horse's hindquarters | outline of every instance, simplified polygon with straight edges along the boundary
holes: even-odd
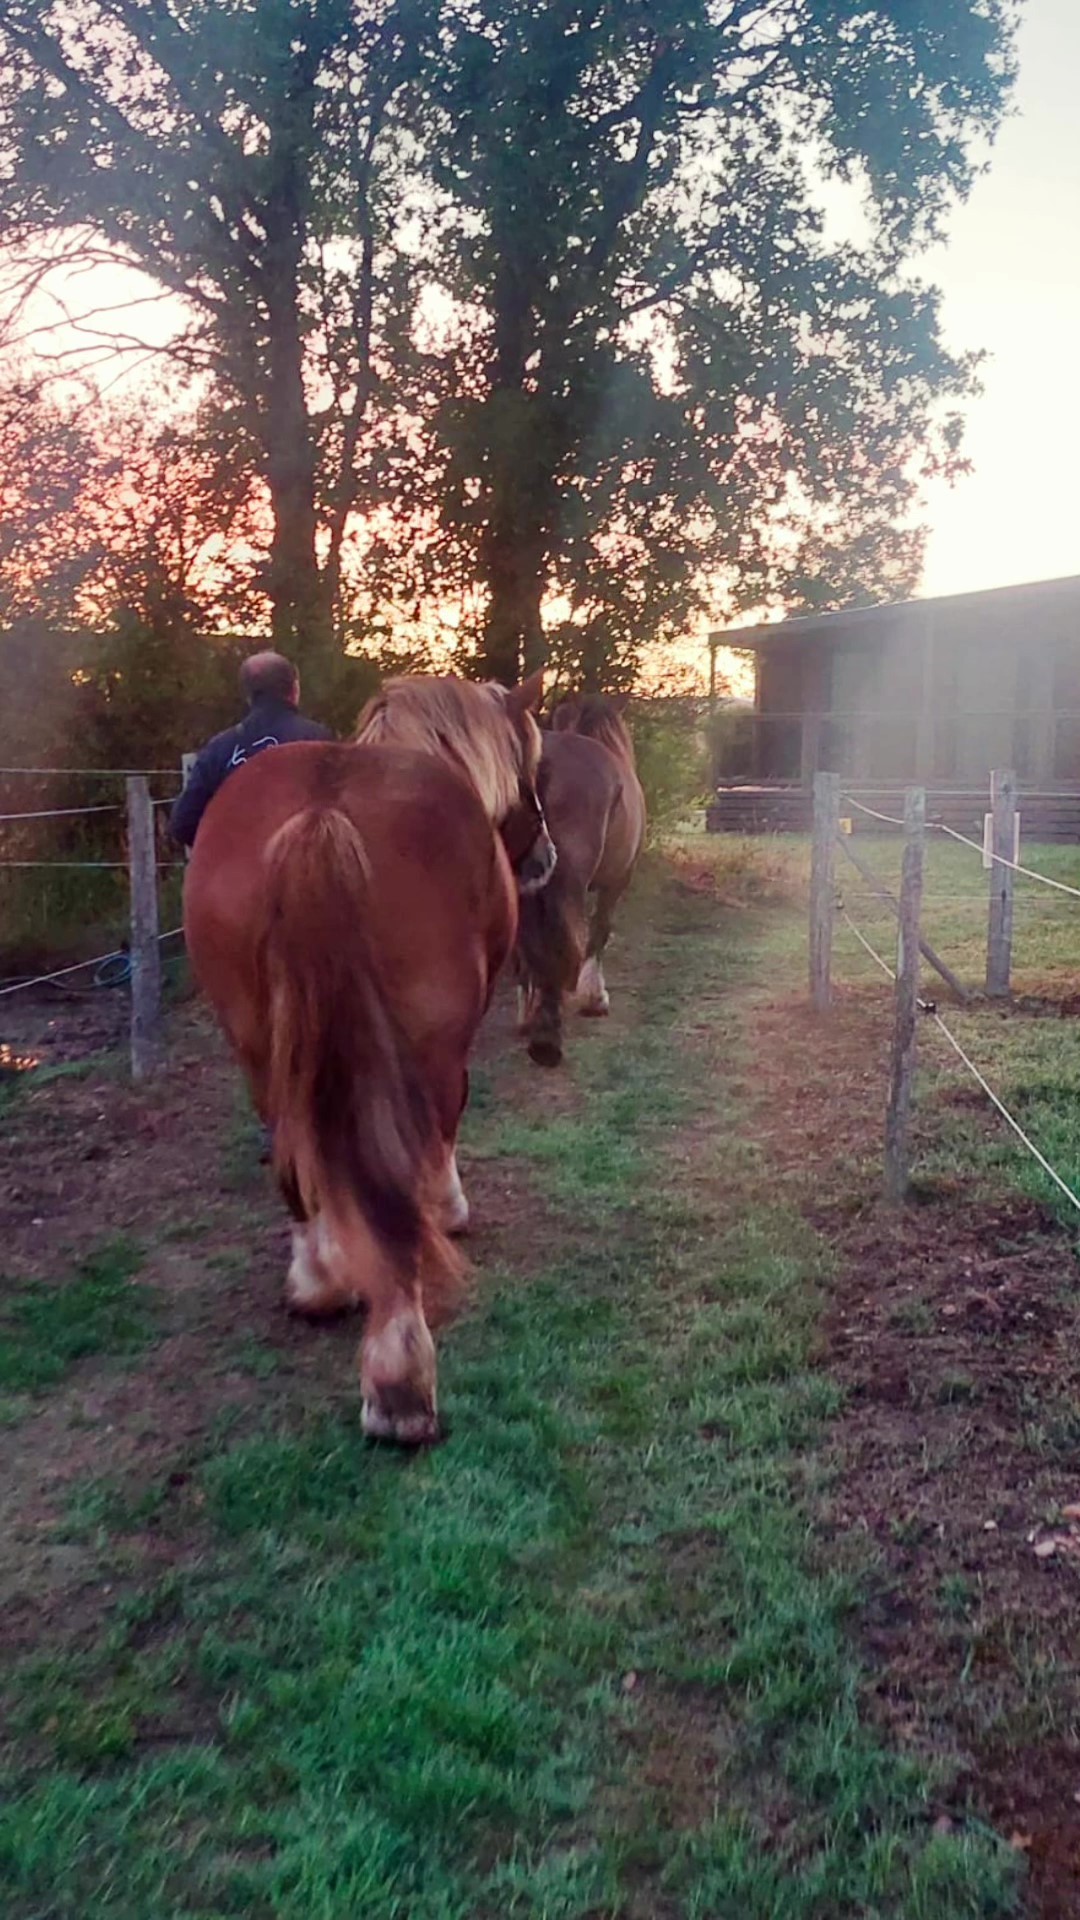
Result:
[[[491,977],[514,938],[514,897],[493,832],[471,791],[436,762],[389,748],[280,749],[253,762],[227,785],[207,815],[189,875],[186,911],[196,972],[248,1074],[255,1103],[274,1131],[274,1166],[296,1224],[286,1297],[294,1310],[318,1316],[358,1302],[369,1308],[360,1361],[365,1431],[411,1445],[434,1438],[438,1424],[434,1355],[424,1305],[444,1310],[460,1285],[461,1264],[445,1237],[468,1220],[452,1153],[465,1092],[467,1052],[489,996]]]

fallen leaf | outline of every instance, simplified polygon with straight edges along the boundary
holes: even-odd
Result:
[[[639,1675],[634,1671],[630,1671],[623,1676],[622,1683],[622,1688],[623,1692],[628,1694],[634,1691],[637,1687],[639,1683]]]
[[[1064,1518],[1070,1520],[1080,1520],[1080,1502],[1067,1504],[1061,1510]]]
[[[1041,1559],[1047,1559],[1057,1553],[1058,1543],[1056,1538],[1050,1537],[1038,1541],[1034,1547],[1034,1554]]]
[[[1025,1852],[1031,1849],[1033,1842],[1033,1838],[1031,1834],[1016,1830],[1010,1837],[1009,1844],[1014,1850]]]

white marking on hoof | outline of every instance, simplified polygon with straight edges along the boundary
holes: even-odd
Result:
[[[582,1015],[603,1016],[609,1012],[610,1001],[598,956],[590,956],[583,964],[577,985],[578,1010]]]
[[[442,1205],[444,1230],[449,1234],[464,1234],[468,1229],[470,1218],[469,1204],[462,1185],[455,1155],[452,1154],[447,1165]]]
[[[362,1426],[366,1435],[411,1446],[426,1444],[439,1437],[436,1388],[436,1362],[434,1344],[421,1309],[404,1306],[375,1332],[366,1335],[361,1348]]]
[[[294,1224],[292,1228],[292,1257],[285,1283],[285,1298],[287,1306],[296,1313],[312,1315],[332,1313],[351,1303],[350,1297],[335,1280],[333,1262],[338,1249],[321,1219],[304,1224]]]
[[[400,1445],[414,1447],[431,1444],[441,1436],[437,1414],[424,1412],[395,1417],[384,1410],[376,1400],[365,1399],[362,1404],[362,1429],[366,1437],[394,1442]]]
[[[517,1026],[519,1033],[524,1033],[532,1023],[536,1012],[539,996],[535,985],[519,986],[517,993]]]
[[[326,1290],[324,1280],[320,1275],[312,1255],[308,1225],[293,1225],[292,1230],[292,1256],[285,1283],[286,1300],[289,1306],[301,1311],[317,1309]]]

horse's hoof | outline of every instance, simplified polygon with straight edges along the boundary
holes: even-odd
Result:
[[[437,1444],[444,1436],[437,1413],[433,1410],[421,1410],[394,1414],[374,1399],[364,1399],[362,1406],[362,1428],[366,1438],[412,1450]]]
[[[287,1282],[282,1294],[282,1303],[287,1314],[293,1319],[315,1324],[343,1319],[357,1311],[358,1302],[335,1291],[316,1296],[294,1290]]]
[[[584,1002],[579,1005],[578,1012],[582,1017],[593,1018],[607,1017],[610,1010],[610,1000],[606,993],[601,997]]]
[[[561,1064],[563,1056],[561,1045],[556,1041],[539,1037],[530,1041],[527,1049],[530,1059],[539,1066],[546,1068],[556,1068]]]

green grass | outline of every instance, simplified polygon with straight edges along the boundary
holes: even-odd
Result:
[[[1080,1195],[1080,1058],[1073,1021],[1025,1012],[1025,1003],[1044,1002],[1050,1007],[1079,991],[1080,902],[1017,876],[1012,980],[1018,1011],[987,1003],[957,1009],[943,992],[941,1010],[951,1030],[1010,1110],[1074,1192]],[[981,1197],[1017,1188],[1046,1206],[1065,1226],[1077,1231],[1080,1216],[1008,1131],[936,1028],[925,1022],[920,1029],[915,1177],[932,1192],[958,1180]],[[802,836],[740,836],[681,835],[677,850],[680,858],[713,870],[720,898],[786,905],[787,912],[773,912],[763,936],[770,977],[802,990],[806,944],[804,904],[809,868],[809,844]],[[979,991],[985,979],[988,878],[976,853],[931,835],[927,845],[922,931],[964,982]],[[892,962],[896,920],[838,853],[837,878],[846,909],[882,957]],[[887,1000],[889,985],[841,919],[835,933],[833,976],[838,985],[865,988]],[[1024,845],[1023,862],[1046,875],[1080,887],[1080,849],[1066,845]],[[862,833],[856,842],[861,856],[893,891],[899,886],[900,839]],[[923,991],[933,997],[939,983],[924,963]]]
[[[38,1393],[62,1380],[76,1362],[92,1355],[133,1355],[151,1338],[154,1316],[152,1296],[133,1282],[142,1260],[139,1251],[126,1241],[109,1242],[86,1259],[69,1279],[59,1282],[4,1282],[0,1294],[0,1390],[12,1394]]]
[[[762,1184],[733,1085],[752,1069],[738,997],[718,998],[716,983],[756,990],[773,949],[785,967],[792,951],[774,928],[754,946],[744,926],[718,931],[715,909],[645,880],[636,938],[649,940],[640,1030],[577,1039],[575,1113],[544,1121],[501,1104],[498,1069],[482,1082],[468,1151],[520,1157],[538,1197],[529,1266],[550,1229],[552,1253],[536,1279],[484,1274],[477,1308],[441,1345],[447,1445],[415,1460],[368,1448],[360,1437],[355,1393],[338,1383],[318,1401],[312,1377],[273,1376],[258,1426],[208,1437],[181,1487],[90,1489],[78,1519],[104,1532],[102,1554],[117,1596],[96,1639],[46,1647],[9,1685],[16,1744],[0,1794],[0,1878],[7,1920],[346,1920],[578,1920],[675,1914],[683,1920],[836,1920],[840,1915],[983,1920],[1015,1911],[1016,1858],[973,1819],[944,1835],[931,1827],[935,1783],[865,1725],[852,1624],[859,1589],[814,1543],[804,1497],[839,1390],[813,1366],[827,1256],[803,1221]],[[171,1565],[164,1580],[128,1557],[151,1511]],[[678,1127],[705,1113],[709,1126],[690,1149]]]
[[[44,866],[33,870],[0,873],[0,972],[18,972],[27,955],[61,964],[57,956],[74,958],[112,951],[127,934],[129,914],[129,882],[127,872]],[[160,905],[162,930],[176,926],[181,919],[182,873],[175,867],[161,874]],[[110,838],[106,843],[79,848],[47,846],[40,854],[43,861],[117,858],[117,844]]]
[[[980,989],[985,980],[989,877],[982,867],[980,856],[967,848],[931,835],[927,844],[922,921],[923,932],[964,982]],[[1074,990],[1078,936],[1080,930],[1080,902],[1016,875],[1012,981],[1014,991],[1020,994]],[[886,958],[892,959],[895,922],[890,910],[872,897],[863,879],[840,854],[837,865],[839,883],[848,911]],[[1055,879],[1080,888],[1080,849],[1070,845],[1023,845],[1022,863]],[[898,837],[859,835],[855,843],[861,856],[893,892],[899,885],[901,843]],[[837,936],[843,956],[843,978],[870,978],[876,970],[843,926]]]
[[[922,931],[963,980],[977,990],[985,979],[989,876],[984,872],[979,853],[930,833],[926,843]],[[800,835],[735,836],[682,833],[672,841],[675,857],[712,872],[719,895],[739,905],[803,904],[809,886],[810,840]],[[1075,991],[1080,902],[1017,874],[1015,881],[1013,988],[1020,995]],[[890,909],[875,896],[855,868],[838,851],[836,867],[839,891],[849,912],[881,954],[891,962],[895,943],[895,920]],[[898,890],[902,849],[900,836],[859,832],[852,843],[862,859],[894,894]],[[1080,848],[1061,844],[1023,844],[1022,864],[1080,889]],[[836,930],[836,977],[854,983],[874,983],[882,976],[841,921]]]

